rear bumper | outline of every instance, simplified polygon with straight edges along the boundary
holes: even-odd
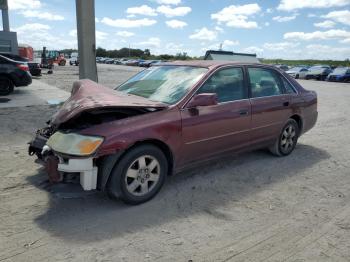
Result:
[[[14,79],[14,83],[16,87],[27,86],[31,84],[32,82],[32,78],[30,73],[28,72],[23,72],[22,74]]]

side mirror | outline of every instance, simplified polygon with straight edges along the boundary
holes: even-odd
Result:
[[[193,97],[187,105],[187,108],[194,108],[200,106],[206,106],[217,105],[218,103],[218,99],[217,94],[213,93],[201,93],[203,94],[198,94]]]

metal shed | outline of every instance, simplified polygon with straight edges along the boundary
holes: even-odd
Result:
[[[256,63],[260,63],[260,62],[255,54],[237,53],[229,51],[222,51],[208,50],[205,55],[204,60],[213,60],[232,61],[243,62]]]

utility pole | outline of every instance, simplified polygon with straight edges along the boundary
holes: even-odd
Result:
[[[95,13],[94,0],[76,0],[76,6],[77,28],[78,43],[79,61],[79,79],[90,79],[97,82],[98,80],[97,74],[96,57],[96,48],[95,25]]]
[[[2,17],[3,31],[8,32],[10,31],[9,18],[8,9],[8,5],[7,0],[0,0],[0,4],[2,11]]]

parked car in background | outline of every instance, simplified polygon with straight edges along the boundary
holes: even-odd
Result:
[[[159,60],[146,60],[139,63],[140,68],[141,67],[148,67],[152,66],[152,65],[157,63],[161,61]]]
[[[278,64],[274,66],[284,71],[290,70],[288,69],[290,68],[286,65],[281,65]]]
[[[131,66],[138,66],[139,64],[140,63],[145,61],[146,60],[139,59],[135,59],[133,60],[128,60],[126,63],[126,65]]]
[[[14,87],[27,86],[32,83],[32,78],[30,73],[29,68],[27,63],[22,61],[16,61],[7,57],[0,55],[0,95],[7,95],[14,91]]]
[[[107,64],[114,64],[115,59],[109,58],[105,60],[104,63]]]
[[[294,150],[299,137],[315,125],[317,118],[317,96],[315,92],[306,90],[290,76],[271,66],[255,64],[213,61],[181,61],[151,67],[142,71],[114,90],[103,86],[89,80],[84,80],[74,83],[71,96],[49,122],[47,127],[37,131],[29,147],[29,154],[35,154],[47,163],[50,181],[64,181],[67,173],[76,176],[85,191],[96,189],[108,192],[109,196],[120,199],[129,204],[139,204],[149,200],[158,193],[169,174],[178,172],[199,163],[228,154],[261,148],[268,148],[276,156],[287,156]]]
[[[71,54],[70,60],[69,64],[70,62],[70,65],[74,65],[78,66],[79,64],[78,59],[79,61],[79,57],[77,52],[75,52]]]
[[[308,71],[308,69],[304,67],[294,67],[286,71],[286,73],[296,79],[300,79],[299,78],[303,79],[305,78]]]
[[[322,80],[322,81],[326,79],[328,75],[332,72],[332,69],[329,67],[331,66],[323,65],[317,65],[309,68],[307,73],[305,77],[306,80],[311,79]]]
[[[326,80],[328,81],[341,82],[350,82],[350,67],[338,67],[334,69],[333,72],[328,75]]]
[[[0,55],[4,56],[11,59],[15,61],[19,61],[27,63],[27,64],[29,68],[30,74],[33,76],[40,76],[41,74],[41,70],[40,63],[34,62],[35,61],[29,62],[27,58],[22,57],[18,55],[9,54],[5,53],[0,53]]]

